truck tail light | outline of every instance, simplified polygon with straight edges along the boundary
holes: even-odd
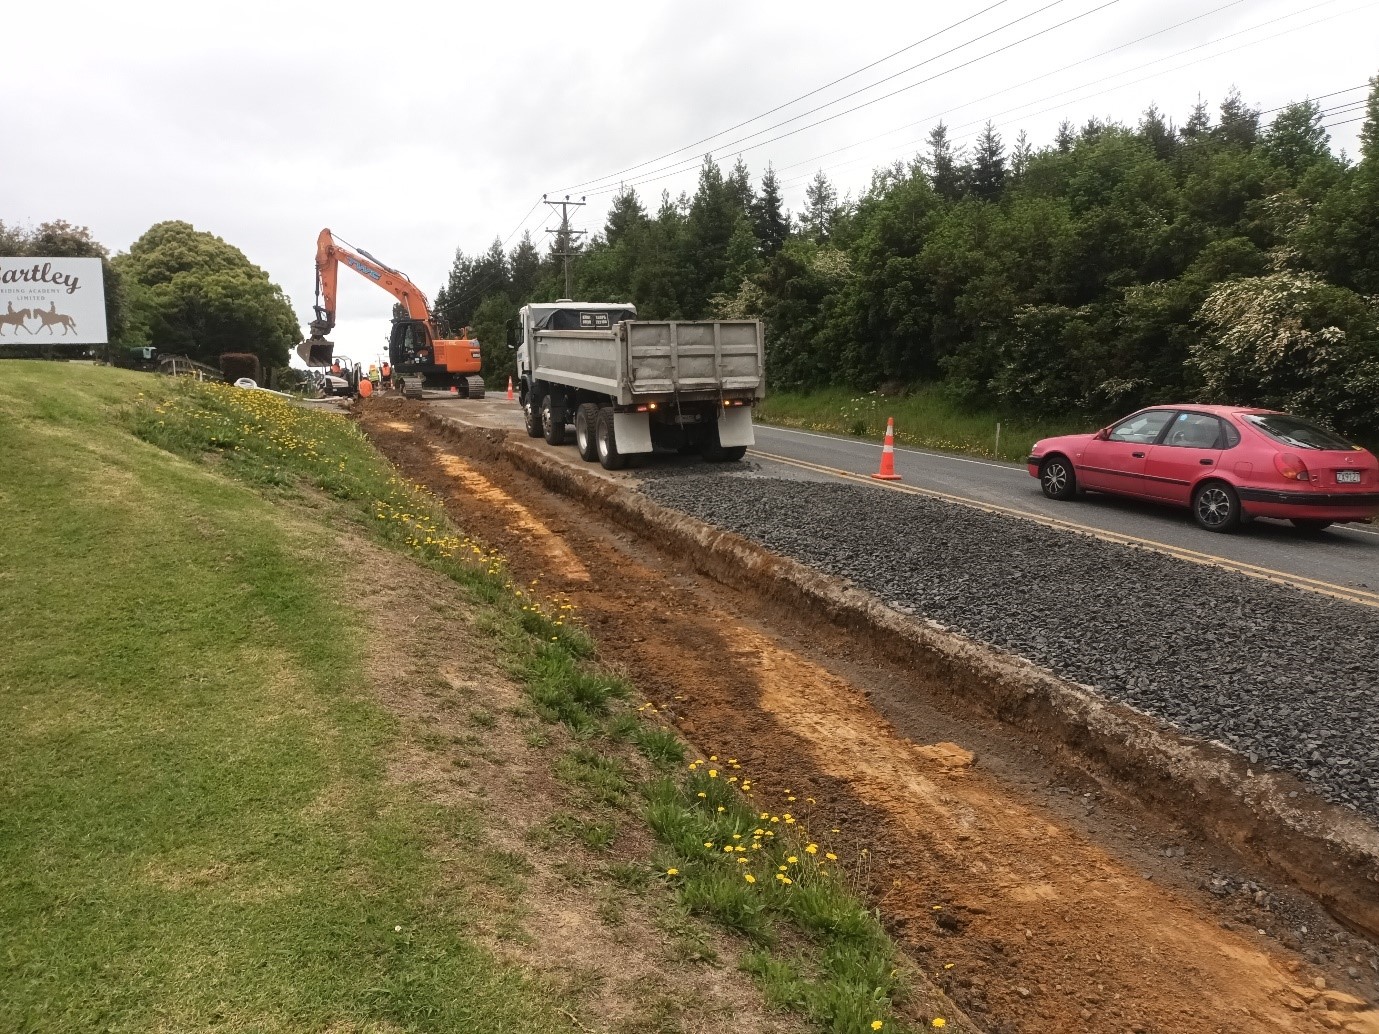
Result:
[[[1281,476],[1288,480],[1306,482],[1310,480],[1310,474],[1301,457],[1291,453],[1274,453],[1274,464]]]

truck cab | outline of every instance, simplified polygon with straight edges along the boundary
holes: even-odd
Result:
[[[525,407],[533,381],[530,357],[532,334],[539,330],[607,330],[623,320],[635,320],[637,316],[636,306],[631,303],[607,302],[578,302],[567,299],[559,299],[553,302],[527,304],[520,309],[515,335],[516,363],[518,373],[520,399]]]

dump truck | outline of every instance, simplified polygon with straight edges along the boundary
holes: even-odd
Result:
[[[611,471],[625,466],[629,457],[664,449],[699,453],[712,462],[738,461],[754,441],[751,406],[765,394],[763,331],[759,320],[641,321],[633,304],[560,300],[523,306],[513,338],[527,434],[557,446],[565,442],[571,425],[580,456]]]

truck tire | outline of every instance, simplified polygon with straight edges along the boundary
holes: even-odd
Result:
[[[719,444],[718,429],[716,424],[708,427],[703,437],[701,451],[703,458],[710,462],[736,462],[742,460],[747,451],[746,446],[738,446],[726,447]]]
[[[612,471],[621,469],[627,464],[627,458],[619,453],[617,449],[614,428],[614,414],[611,407],[600,407],[596,416],[595,432],[597,453],[600,464],[604,469]]]
[[[542,398],[540,412],[544,441],[553,446],[559,446],[564,444],[566,440],[566,422],[564,408],[560,400],[553,393],[549,393]]]
[[[538,407],[539,401],[534,388],[528,389],[525,394],[523,404],[525,429],[529,437],[536,438],[542,437],[543,431],[541,414]]]
[[[599,407],[593,403],[583,403],[577,407],[574,420],[575,438],[576,446],[581,458],[589,463],[599,459],[596,430]]]

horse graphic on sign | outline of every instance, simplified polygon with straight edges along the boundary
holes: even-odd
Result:
[[[69,331],[74,334],[77,330],[75,322],[71,316],[57,312],[54,302],[50,302],[50,310],[34,309],[32,314],[41,321],[42,325],[41,329],[47,329],[51,336],[53,332],[53,325],[59,325],[63,327],[63,336],[67,335]]]
[[[7,312],[0,315],[0,336],[3,336],[3,328],[7,325],[15,328],[13,336],[17,336],[18,331],[21,327],[28,333],[33,334],[24,323],[33,315],[32,310],[28,309],[15,310],[11,300],[7,305]]]

